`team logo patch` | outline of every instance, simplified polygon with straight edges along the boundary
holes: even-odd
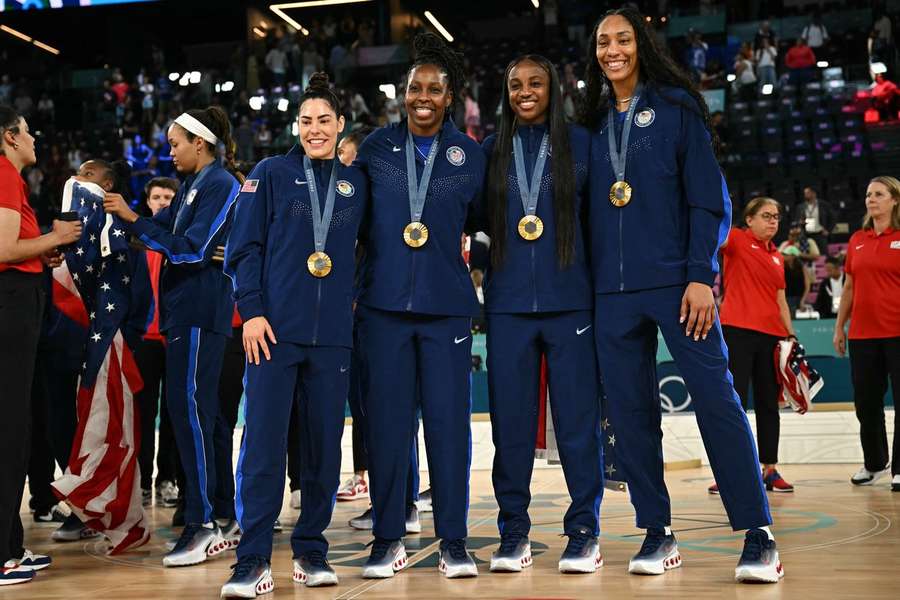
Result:
[[[185,201],[186,205],[190,206],[193,202],[197,194],[197,189],[191,189],[188,194]]]
[[[890,245],[890,248],[893,249],[900,249],[900,241],[892,241]]]
[[[256,193],[259,181],[258,179],[247,179],[242,186],[240,191],[246,193]]]
[[[354,186],[349,182],[345,180],[339,180],[336,185],[337,192],[346,197],[349,197],[353,195],[355,191]]]
[[[773,262],[777,265],[781,265],[781,262],[779,258],[775,256],[772,256],[772,258]]]
[[[447,149],[446,155],[448,162],[455,166],[460,166],[464,164],[466,159],[465,153],[461,147],[457,146],[453,146]]]
[[[640,111],[635,115],[634,120],[635,125],[642,127],[648,127],[654,122],[655,118],[655,111],[651,108],[645,108]]]

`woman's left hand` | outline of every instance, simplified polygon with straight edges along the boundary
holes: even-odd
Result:
[[[129,206],[122,195],[113,193],[105,194],[103,206],[106,213],[115,215],[127,222],[132,223],[138,219],[138,215]]]
[[[45,252],[40,257],[41,262],[46,266],[52,269],[61,265],[64,259],[65,255],[57,249],[54,248]]]
[[[680,311],[680,323],[686,323],[686,336],[692,336],[696,342],[701,338],[706,339],[709,331],[715,322],[715,299],[710,286],[697,282],[690,282],[687,287],[682,299]]]

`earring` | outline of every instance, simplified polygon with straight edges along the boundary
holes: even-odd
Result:
[[[14,149],[18,149],[19,145],[15,143],[14,142],[13,147]]]

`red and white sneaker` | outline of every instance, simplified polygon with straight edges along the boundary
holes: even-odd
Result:
[[[717,484],[713,482],[713,484],[709,486],[708,491],[709,494],[714,495],[719,495],[719,489]]]
[[[363,478],[355,473],[351,478],[347,479],[341,486],[337,492],[336,497],[337,501],[350,501],[369,498],[369,491],[367,481]]]
[[[775,468],[771,468],[763,472],[763,480],[767,491],[770,491],[784,493],[789,493],[794,491],[794,486],[787,482],[778,472]]]

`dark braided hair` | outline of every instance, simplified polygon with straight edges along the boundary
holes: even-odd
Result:
[[[225,168],[243,184],[245,177],[235,166],[235,155],[236,145],[231,134],[231,126],[228,116],[224,110],[217,106],[211,106],[205,109],[194,109],[186,111],[188,115],[192,116],[204,125],[223,143],[225,150]],[[216,157],[217,149],[213,144],[204,142],[212,155]],[[197,136],[184,128],[188,141],[192,143]]]
[[[575,249],[575,174],[558,73],[553,64],[542,55],[528,54],[519,57],[510,62],[504,74],[500,121],[496,138],[490,159],[488,196],[489,200],[488,216],[490,225],[491,247],[491,264],[497,268],[504,262],[507,231],[507,199],[508,173],[512,151],[513,141],[517,126],[516,116],[511,108],[508,84],[511,71],[522,62],[529,61],[534,63],[546,72],[549,80],[549,102],[547,110],[547,125],[552,149],[551,170],[553,181],[553,210],[556,234],[557,256],[560,267],[564,268],[574,263]]]
[[[689,77],[674,61],[665,49],[661,49],[657,43],[655,36],[648,31],[645,19],[641,13],[629,7],[607,11],[597,22],[590,37],[586,57],[587,64],[585,77],[586,91],[578,111],[578,121],[590,130],[595,130],[601,126],[607,114],[607,108],[611,103],[613,92],[611,84],[599,66],[596,54],[597,46],[597,36],[601,23],[606,19],[613,16],[621,16],[629,22],[635,33],[640,74],[640,78],[647,88],[652,88],[667,101],[690,110],[702,118],[706,128],[710,135],[713,149],[718,155],[720,147],[719,138],[711,124],[709,110],[706,102]],[[690,95],[696,104],[668,97],[660,90],[664,86],[680,88]]]
[[[331,88],[328,74],[324,72],[316,72],[311,75],[306,88],[300,99],[300,107],[309,99],[321,99],[327,102],[334,111],[337,118],[341,116],[341,104],[339,99],[333,89]]]
[[[447,78],[452,96],[450,105],[445,115],[446,119],[452,114],[457,102],[461,97],[461,92],[465,85],[466,79],[462,54],[453,50],[436,34],[428,32],[418,34],[414,39],[413,46],[415,57],[407,73],[407,82],[411,73],[416,67],[424,65],[433,65],[438,67]]]

